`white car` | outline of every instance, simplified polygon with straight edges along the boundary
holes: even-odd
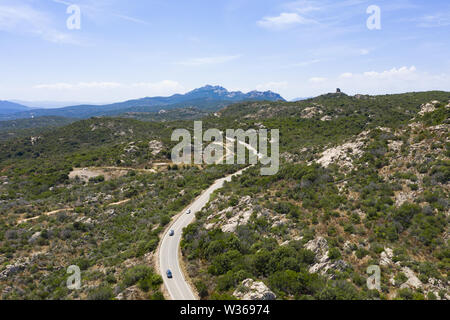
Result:
[[[186,214],[190,214],[191,213],[191,209],[188,209],[186,212]]]

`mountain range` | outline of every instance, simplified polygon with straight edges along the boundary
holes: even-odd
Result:
[[[28,107],[21,104],[9,101],[4,101],[0,100],[0,116],[7,115],[9,115],[20,112],[30,111],[33,109]]]
[[[257,91],[253,91],[246,93],[239,91],[230,91],[220,86],[214,86],[208,85],[183,94],[177,94],[167,97],[149,97],[104,105],[80,105],[51,109],[38,108],[34,109],[15,103],[4,101],[0,102],[0,120],[7,120],[47,116],[54,116],[83,119],[98,116],[111,116],[131,112],[158,112],[162,110],[167,110],[191,107],[195,107],[201,110],[208,111],[216,111],[224,107],[237,102],[248,101],[260,101],[264,100],[273,101],[285,101],[279,94],[269,91],[263,92]]]

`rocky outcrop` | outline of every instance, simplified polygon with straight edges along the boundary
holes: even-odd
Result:
[[[450,286],[450,281],[440,280],[434,278],[430,278],[426,284],[424,286],[424,294],[433,293],[438,300],[444,299],[445,300],[450,300],[450,296],[448,293],[448,289]]]
[[[127,154],[134,153],[138,152],[139,150],[139,149],[135,144],[135,142],[130,142],[126,148],[124,150]]]
[[[43,138],[39,136],[35,136],[37,137],[31,137],[30,139],[31,143],[33,146]]]
[[[220,229],[224,232],[234,232],[239,224],[243,225],[247,224],[254,210],[250,209],[249,210],[241,211],[234,213],[234,215],[232,218],[228,220],[227,224],[223,225]]]
[[[24,270],[29,264],[30,263],[29,260],[24,260],[26,261],[19,261],[14,264],[10,265],[7,265],[5,269],[4,270],[0,272],[0,280],[5,280],[9,278],[11,276],[15,274]]]
[[[403,267],[402,270],[402,271],[408,279],[407,281],[402,284],[400,288],[404,288],[417,289],[422,288],[422,283],[411,269],[407,267]]]
[[[331,270],[343,271],[348,267],[347,263],[342,260],[331,260],[328,253],[329,251],[329,247],[326,239],[322,237],[317,237],[317,238],[308,242],[305,246],[305,248],[311,251],[315,254],[316,263],[309,268],[309,273],[319,273],[323,275],[327,275],[333,278],[333,276],[328,274],[328,271]]]
[[[158,154],[162,151],[163,147],[163,146],[162,142],[155,140],[149,142],[149,147],[152,151],[151,150],[152,155],[156,156]]]
[[[388,266],[393,264],[392,257],[393,259],[393,250],[389,248],[385,248],[385,250],[381,253],[380,258],[380,265],[383,266]]]
[[[41,232],[37,232],[35,233],[29,238],[28,242],[30,243],[34,243],[38,240],[42,233]]]
[[[317,107],[313,106],[312,107],[308,107],[304,109],[301,113],[301,118],[306,119],[310,119],[317,115],[323,114],[323,111]]]
[[[368,132],[362,132],[357,138],[354,142],[348,142],[339,146],[334,147],[326,150],[321,154],[321,158],[316,161],[324,167],[328,167],[330,164],[335,163],[341,167],[345,167],[350,169],[353,168],[353,158],[359,158],[363,153],[362,148],[364,147],[365,141],[367,137]]]
[[[432,101],[432,102],[421,105],[421,110],[419,111],[419,115],[423,116],[424,115],[427,113],[435,111],[435,105],[439,103],[439,101]]]
[[[136,286],[132,286],[132,287],[127,288],[122,292],[118,294],[115,298],[118,300],[142,300],[143,298],[140,291],[139,290]]]
[[[250,218],[254,211],[250,196],[246,196],[241,198],[238,205],[233,207],[229,207],[225,209],[210,217],[209,221],[205,224],[205,228],[209,230],[213,228],[220,227],[223,232],[234,232],[239,225],[243,225],[247,224]]]
[[[255,281],[251,279],[247,279],[242,282],[242,284],[233,294],[235,297],[241,300],[275,300],[276,296],[263,282]]]

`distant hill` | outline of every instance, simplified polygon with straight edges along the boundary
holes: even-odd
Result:
[[[0,115],[8,115],[20,112],[33,110],[32,109],[26,106],[16,103],[8,101],[0,101]]]
[[[105,105],[81,105],[62,108],[52,109],[18,110],[23,112],[9,113],[8,116],[0,116],[0,120],[6,120],[35,117],[50,116],[55,116],[81,119],[96,116],[110,116],[117,115],[128,112],[158,112],[162,110],[178,109],[188,107],[194,107],[201,110],[212,111],[216,111],[224,107],[237,102],[248,101],[261,101],[265,100],[272,101],[285,101],[279,94],[269,91],[264,92],[254,91],[243,93],[239,91],[231,92],[224,88],[219,86],[212,86],[208,85],[184,94],[176,94],[169,97],[150,97]]]
[[[118,116],[122,118],[127,118],[139,120],[144,121],[156,121],[160,122],[182,120],[195,120],[200,119],[209,115],[209,112],[200,110],[194,107],[188,107],[184,108],[167,110],[162,110],[158,112],[137,112],[139,111],[131,112],[127,112]]]
[[[94,103],[86,101],[44,101],[40,100],[36,101],[14,100],[9,100],[12,102],[20,104],[24,106],[32,108],[45,109],[62,108],[64,107],[77,105],[88,104],[99,105],[103,103]]]
[[[12,120],[4,121],[0,121],[0,140],[4,140],[13,138],[18,137],[37,134],[45,130],[50,130],[53,128],[64,126],[76,121],[75,119],[71,119],[67,118],[49,116],[51,117],[44,117],[21,119]]]

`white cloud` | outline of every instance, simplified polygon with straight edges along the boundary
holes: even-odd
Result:
[[[353,77],[353,74],[349,72],[345,73],[344,73],[340,75],[340,78],[349,78]]]
[[[366,55],[370,53],[370,50],[366,49],[360,49],[360,51],[359,51],[361,55]]]
[[[439,13],[440,14],[431,15],[427,15],[415,20],[419,23],[417,25],[418,27],[427,28],[440,27],[449,26],[450,24],[450,14],[446,13],[447,14]]]
[[[357,73],[347,72],[343,73],[336,77],[322,78],[312,78],[307,82],[302,84],[302,89],[306,95],[310,95],[321,94],[327,92],[332,92],[338,87],[348,94],[354,94],[358,93],[369,94],[399,93],[416,91],[443,90],[447,91],[450,86],[450,75],[446,74],[432,74],[420,71],[414,66],[403,66],[379,71],[369,71]]]
[[[309,82],[317,84],[318,83],[322,83],[326,81],[327,79],[328,78],[318,77],[313,77],[308,80]]]
[[[77,43],[70,34],[59,31],[52,25],[52,19],[45,13],[34,9],[27,5],[0,5],[0,30],[13,33],[24,34],[30,34],[41,38],[47,41],[58,43],[70,43],[75,44]]]
[[[389,70],[378,72],[374,71],[366,72],[363,74],[365,77],[372,78],[384,79],[401,78],[409,78],[414,75],[416,71],[416,67],[414,66],[409,67],[403,66],[405,67],[395,68],[395,67]]]
[[[241,55],[227,55],[225,56],[217,56],[207,57],[195,58],[177,62],[175,63],[177,64],[185,66],[197,66],[210,65],[221,64],[229,62],[237,59],[241,57]]]
[[[270,17],[265,17],[256,23],[261,27],[269,29],[284,29],[299,24],[310,24],[316,21],[305,18],[301,16],[297,13],[282,13],[278,16]]]

